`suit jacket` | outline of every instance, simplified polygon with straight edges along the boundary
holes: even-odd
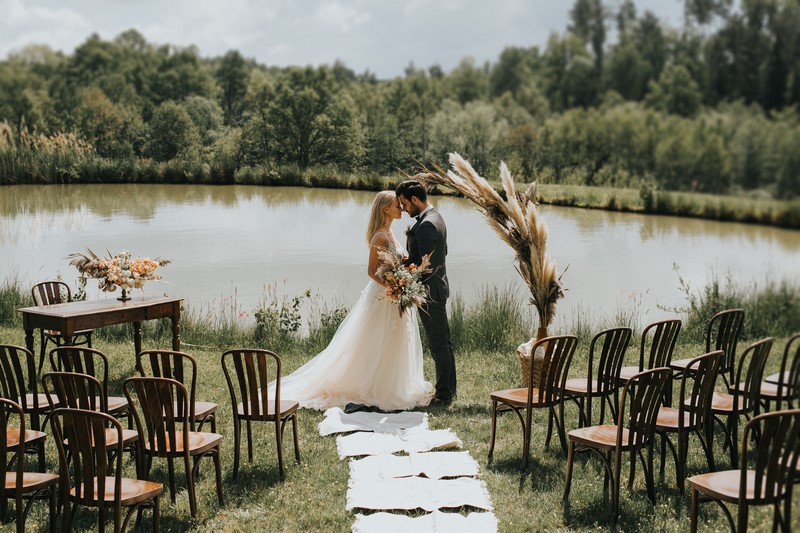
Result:
[[[407,264],[413,263],[419,266],[423,256],[430,253],[430,265],[433,272],[421,281],[429,288],[429,299],[436,302],[445,302],[449,296],[449,286],[446,272],[447,238],[447,231],[443,218],[436,210],[430,209],[421,216],[414,226],[407,231],[407,243],[408,257]]]

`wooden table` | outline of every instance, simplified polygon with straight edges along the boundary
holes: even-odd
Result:
[[[17,309],[22,313],[26,347],[34,353],[34,330],[38,328],[60,331],[65,343],[69,346],[76,331],[94,329],[101,327],[133,322],[135,353],[141,352],[141,321],[162,318],[170,318],[172,323],[172,349],[176,351],[180,350],[180,331],[179,327],[181,298],[158,296],[139,296],[123,302],[115,299],[99,299]]]

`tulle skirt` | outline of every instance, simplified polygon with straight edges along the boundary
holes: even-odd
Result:
[[[423,354],[416,308],[406,311],[401,317],[396,304],[382,298],[385,289],[371,280],[351,311],[343,321],[329,344],[324,350],[291,374],[281,379],[281,399],[297,400],[304,407],[322,410],[332,407],[343,407],[349,403],[364,404],[386,410],[399,410],[427,404],[432,396],[433,390],[432,384],[424,380],[423,367]],[[274,390],[271,384],[270,393]]]

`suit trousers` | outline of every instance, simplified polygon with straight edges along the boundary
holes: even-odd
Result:
[[[452,400],[456,393],[456,372],[454,355],[451,341],[446,309],[446,303],[428,301],[419,314],[425,331],[429,347],[435,366],[436,376],[435,391],[436,397],[446,401]]]

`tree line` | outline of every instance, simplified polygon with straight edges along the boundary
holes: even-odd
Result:
[[[161,163],[189,175],[202,168],[205,181],[232,183],[254,174],[269,175],[287,169],[324,168],[375,175],[413,170],[417,162],[444,164],[447,152],[458,151],[482,174],[492,178],[499,160],[506,161],[516,178],[556,183],[757,195],[787,199],[800,195],[800,112],[800,1],[794,0],[685,0],[683,27],[670,28],[650,12],[638,13],[632,0],[611,8],[601,0],[575,0],[567,29],[551,36],[544,47],[506,47],[495,61],[479,64],[467,57],[448,73],[436,65],[423,69],[409,64],[402,76],[380,81],[369,71],[357,74],[340,61],[328,66],[279,68],[262,65],[233,49],[221,57],[202,58],[196,48],[151,44],[137,30],[128,30],[108,42],[93,34],[69,56],[36,44],[9,55],[0,67],[0,183],[55,181],[149,179],[142,170]]]

